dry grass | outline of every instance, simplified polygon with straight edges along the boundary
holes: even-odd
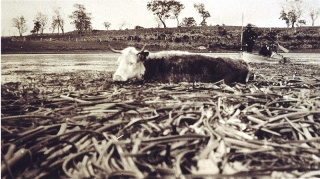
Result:
[[[320,74],[318,66],[288,64],[290,65],[252,64],[255,71],[255,78],[245,85],[239,84],[228,86],[221,82],[214,83],[144,84],[114,84],[109,82],[110,74],[85,72],[81,73],[35,74],[19,83],[2,84],[2,117],[1,121],[2,163],[1,173],[3,178],[15,177],[26,178],[56,177],[65,178],[105,178],[106,176],[123,178],[162,177],[169,176],[181,178],[215,176],[253,177],[257,176],[293,178],[319,176],[320,162],[320,97]]]

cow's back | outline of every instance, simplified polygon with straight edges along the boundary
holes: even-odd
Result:
[[[215,82],[224,79],[226,83],[230,83],[235,82],[245,83],[249,72],[249,67],[247,63],[242,60],[226,58],[216,58],[208,56],[196,54],[183,53],[178,55],[154,56],[150,56],[144,63],[146,70],[144,77],[146,81],[173,82],[180,82],[184,81],[189,82],[193,82],[197,81],[202,82]]]

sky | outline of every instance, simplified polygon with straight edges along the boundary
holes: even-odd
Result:
[[[111,22],[110,30],[118,30],[121,24],[126,24],[123,29],[127,28],[131,29],[138,25],[146,28],[157,27],[156,17],[152,12],[147,10],[146,5],[151,0],[1,0],[1,35],[6,36],[19,35],[17,28],[12,26],[12,19],[19,16],[24,16],[27,21],[28,31],[23,35],[29,35],[34,26],[33,22],[38,12],[48,15],[49,21],[48,25],[44,32],[47,33],[52,32],[49,29],[55,9],[59,8],[63,19],[65,20],[65,32],[71,31],[75,30],[75,26],[70,24],[71,20],[69,17],[75,9],[73,4],[83,4],[89,14],[91,13],[92,20],[91,20],[93,29],[104,30],[103,22]],[[259,27],[286,27],[285,21],[279,19],[279,15],[285,2],[291,0],[179,0],[185,7],[179,17],[180,22],[185,17],[194,17],[198,25],[201,21],[201,17],[194,7],[193,3],[204,3],[206,9],[212,16],[206,20],[208,25],[228,25],[239,26],[251,23]],[[310,7],[320,7],[320,0],[303,0],[306,13],[304,16],[307,22],[307,26],[312,24],[308,13]],[[167,27],[176,27],[177,23],[175,19],[166,20]],[[320,16],[314,24],[320,26]],[[242,22],[242,13],[244,17]]]

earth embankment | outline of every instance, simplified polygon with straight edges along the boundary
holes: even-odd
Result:
[[[52,34],[32,35],[21,37],[5,37],[1,38],[1,52],[4,53],[93,53],[109,51],[108,45],[121,49],[130,46],[141,47],[145,44],[148,44],[147,49],[151,51],[168,50],[185,50],[193,52],[235,52],[240,50],[242,45],[240,41],[242,28],[238,26],[210,26],[206,27],[192,27],[170,28],[156,28],[140,29],[118,30],[96,30],[83,34],[79,34],[76,32],[70,32],[63,34]],[[285,28],[256,28],[255,30],[259,35],[254,50],[258,51],[263,43],[272,43],[267,37],[271,37],[279,42],[283,46],[293,52],[309,52],[320,53],[320,48],[319,44],[320,38],[320,27],[299,27],[294,30]]]

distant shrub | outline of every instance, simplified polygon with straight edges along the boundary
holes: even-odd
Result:
[[[183,39],[185,42],[189,41],[190,37],[186,35],[185,36],[184,34]]]
[[[282,39],[286,41],[291,40],[291,37],[288,35],[284,35],[283,34]]]
[[[222,36],[228,35],[227,34],[227,30],[224,28],[220,26],[218,28],[218,34]]]
[[[313,40],[313,37],[309,35],[305,35],[304,38],[306,40]]]
[[[304,40],[304,36],[301,36],[299,35],[295,38],[298,40]]]
[[[96,34],[101,31],[99,30],[92,30],[93,35],[94,34]]]
[[[177,36],[174,40],[175,43],[180,43],[181,41],[182,40],[178,37]]]

